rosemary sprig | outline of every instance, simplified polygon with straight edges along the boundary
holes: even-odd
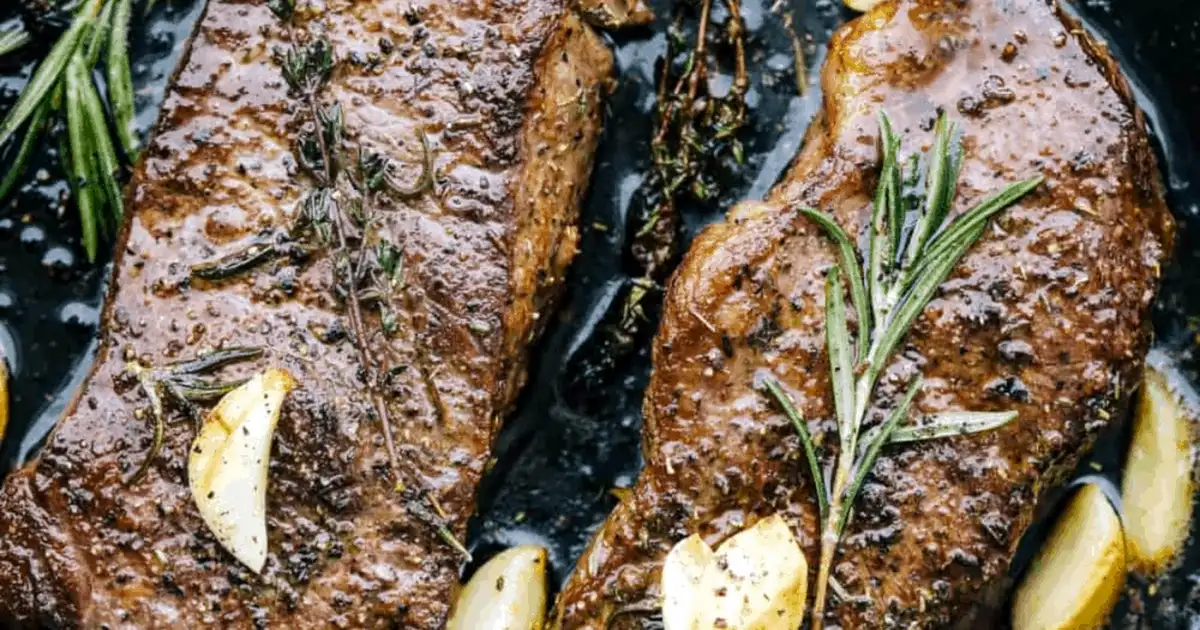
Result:
[[[96,260],[101,238],[114,234],[123,211],[120,183],[122,165],[135,158],[137,139],[133,124],[134,101],[128,53],[128,36],[133,0],[84,0],[70,10],[71,21],[38,66],[16,103],[0,122],[0,148],[10,144],[21,131],[25,130],[8,170],[0,184],[0,200],[12,193],[24,174],[41,137],[57,120],[65,124],[65,142],[60,139],[62,165],[66,172],[80,216],[81,241],[89,260]],[[32,43],[33,38],[25,28],[12,28],[0,35],[0,56],[12,53]],[[108,108],[91,75],[103,58],[107,78]],[[113,126],[123,156],[118,154],[110,130],[108,110],[112,112]]]
[[[135,473],[126,481],[126,485],[136,484],[143,478],[160,452],[165,434],[166,414],[165,400],[170,399],[185,412],[198,427],[201,421],[200,414],[194,403],[204,403],[213,402],[244,383],[244,379],[225,381],[205,377],[228,365],[255,360],[262,356],[262,349],[252,347],[235,347],[211,351],[192,359],[165,365],[161,367],[148,366],[134,360],[126,364],[126,371],[136,378],[139,386],[150,402],[150,416],[154,424],[154,434],[151,446]]]
[[[863,426],[882,369],[924,308],[964,254],[982,235],[988,220],[1034,190],[1043,181],[1040,176],[1009,185],[945,225],[951,209],[961,161],[953,124],[943,116],[937,121],[932,148],[925,158],[925,194],[922,200],[909,193],[916,182],[902,178],[899,156],[900,142],[885,114],[880,113],[881,168],[868,231],[865,274],[849,237],[833,219],[810,207],[799,210],[822,229],[836,245],[840,262],[829,270],[826,281],[826,336],[839,442],[831,490],[826,494],[816,452],[802,418],[777,380],[764,378],[765,388],[795,426],[810,466],[821,516],[821,551],[811,623],[815,630],[822,628],[830,573],[840,539],[853,513],[853,503],[886,444],[942,438],[994,429],[1014,420],[1017,412],[951,412],[933,415],[916,424],[907,424],[910,406],[921,388],[921,377],[916,377],[882,423],[864,432]],[[851,339],[848,313],[843,296],[847,288],[843,274],[849,278],[849,288],[857,323],[855,339]],[[904,230],[909,215],[916,215],[913,229]]]

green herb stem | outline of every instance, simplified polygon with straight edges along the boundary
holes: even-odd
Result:
[[[74,56],[67,70],[65,96],[68,139],[71,156],[71,183],[80,217],[82,232],[82,243],[89,261],[94,261],[97,255],[99,239],[97,217],[99,205],[103,202],[98,196],[103,192],[97,189],[97,171],[90,139],[88,116],[83,83],[89,81],[80,59]]]

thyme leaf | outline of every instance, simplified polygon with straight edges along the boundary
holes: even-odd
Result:
[[[315,91],[325,84],[332,75],[334,63],[332,44],[325,37],[320,37],[303,46],[294,45],[277,57],[285,80],[294,93],[304,95]]]
[[[295,7],[295,0],[268,0],[267,4],[269,8],[281,21],[290,22],[294,13]]]
[[[881,425],[861,433],[880,373],[911,327],[966,252],[983,234],[988,220],[1034,190],[1043,181],[1040,176],[1010,184],[945,225],[952,208],[961,161],[955,125],[942,115],[936,123],[933,145],[925,158],[925,196],[921,200],[907,193],[914,176],[903,177],[899,158],[900,140],[885,113],[879,115],[881,166],[868,230],[865,280],[849,236],[828,216],[812,208],[799,208],[800,213],[818,225],[833,242],[841,262],[830,269],[826,279],[826,338],[839,444],[828,508],[822,507],[821,551],[811,626],[818,630],[822,627],[831,567],[858,494],[886,444],[941,438],[995,429],[1013,420],[1017,412],[952,412],[931,416],[918,425],[907,425],[910,408],[923,383],[918,375]],[[858,320],[856,340],[850,340],[850,323],[843,296],[847,289],[842,273],[848,272],[850,294]],[[801,437],[815,477],[818,471],[810,438]],[[787,409],[786,399],[768,385],[768,389],[790,417],[799,418],[799,412]],[[903,224],[915,213],[914,227],[906,232]]]

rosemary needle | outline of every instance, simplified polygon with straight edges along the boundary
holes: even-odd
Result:
[[[124,152],[131,161],[135,159],[139,147],[139,143],[134,124],[135,107],[128,48],[128,36],[132,12],[132,0],[115,0],[112,27],[105,65],[108,93],[118,140]],[[153,3],[149,2],[147,12]]]
[[[16,51],[29,44],[33,40],[27,31],[19,27],[13,27],[0,32],[0,57]]]
[[[86,106],[83,102],[84,97],[82,82],[89,81],[82,67],[82,61],[76,59],[67,70],[65,95],[68,142],[70,153],[70,164],[71,184],[81,221],[82,243],[89,260],[95,260],[99,241],[97,219],[99,199],[95,185],[95,170],[89,138]]]
[[[47,117],[51,110],[50,101],[46,100],[36,109],[12,163],[0,183],[0,199],[6,198],[20,180],[28,164],[30,158],[44,129]]]
[[[824,485],[824,480],[816,454],[816,450],[809,431],[800,412],[796,408],[790,398],[775,379],[768,377],[763,382],[764,386],[775,399],[794,427],[809,464],[809,470],[818,502],[819,514],[822,521],[826,518],[829,508],[828,495]]]
[[[107,42],[112,25],[111,21],[112,13],[115,2],[107,2],[103,7],[99,16],[93,23],[87,38],[86,53],[86,63],[88,68],[92,68],[98,63],[103,45]]]

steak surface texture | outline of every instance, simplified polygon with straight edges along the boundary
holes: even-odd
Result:
[[[818,563],[818,511],[803,452],[785,415],[758,385],[772,375],[795,400],[814,436],[823,434],[822,469],[829,469],[837,443],[825,334],[824,279],[837,254],[821,230],[796,210],[802,204],[825,211],[862,243],[879,168],[878,112],[883,107],[904,142],[901,158],[928,147],[940,111],[960,122],[964,159],[952,217],[1015,181],[1042,174],[1046,183],[994,219],[924,310],[882,374],[865,425],[877,424],[916,374],[925,378],[910,415],[956,410],[1020,412],[1013,422],[992,432],[886,447],[858,498],[831,573],[847,597],[831,596],[826,623],[844,628],[985,628],[999,622],[1009,561],[1045,490],[1059,484],[1099,434],[1119,419],[1140,376],[1151,333],[1148,315],[1175,230],[1141,114],[1109,53],[1056,5],[1039,0],[886,1],[836,32],[822,76],[824,104],[790,170],[764,201],[742,203],[698,236],[669,284],[664,315],[653,348],[653,371],[644,403],[644,470],[630,494],[615,510],[580,560],[557,605],[557,627],[569,629],[638,628],[642,617],[633,611],[658,606],[661,564],[674,543],[695,532],[713,546],[769,514],[782,513],[793,526],[814,574]]]
[[[210,0],[170,87],[159,122],[126,191],[128,219],[121,233],[95,366],[71,409],[55,428],[39,459],[9,476],[0,493],[0,627],[91,628],[442,628],[464,561],[429,525],[430,495],[445,510],[450,531],[462,540],[495,434],[524,379],[527,347],[540,330],[576,249],[578,205],[588,183],[612,61],[607,47],[563,0],[384,0],[299,2],[291,29],[261,0]],[[379,374],[402,471],[392,471],[348,319],[344,284],[335,280],[334,266],[359,252],[321,245],[300,256],[278,256],[223,280],[193,277],[191,266],[217,260],[289,230],[315,180],[300,164],[300,136],[311,132],[312,110],[285,80],[279,61],[294,41],[301,48],[324,37],[332,44],[335,70],[320,95],[322,109],[339,103],[345,120],[343,177],[351,177],[359,150],[389,157],[398,189],[419,181],[427,140],[433,181],[413,195],[384,190],[371,203],[376,233],[403,253],[389,323],[381,324],[379,302],[364,299],[365,339]],[[169,404],[163,447],[140,482],[128,483],[151,449],[155,429],[146,396],[126,364],[156,367],[233,345],[262,348],[262,359],[226,368],[222,377],[247,376],[270,365],[288,369],[301,385],[285,402],[271,461],[268,506],[269,556],[261,576],[251,573],[222,549],[200,520],[188,487],[185,465],[195,427],[178,404]]]

